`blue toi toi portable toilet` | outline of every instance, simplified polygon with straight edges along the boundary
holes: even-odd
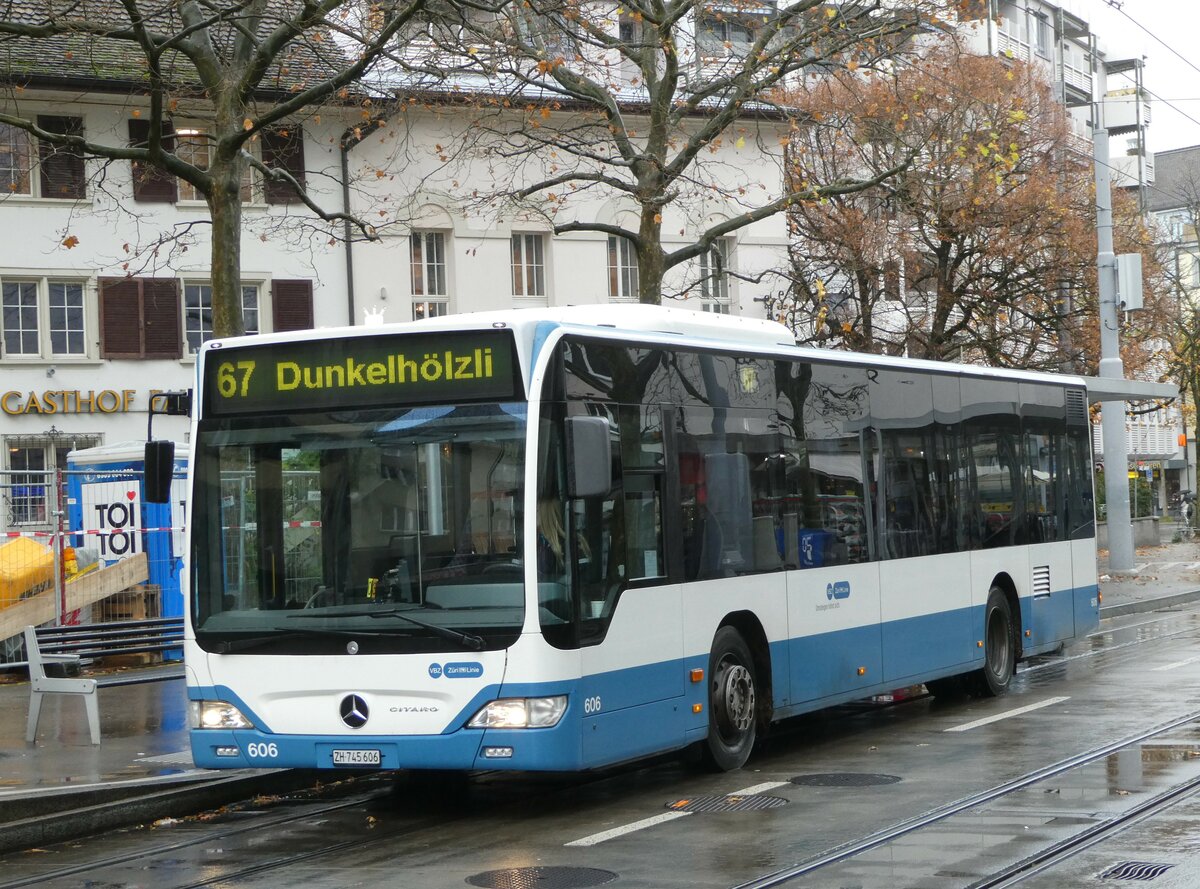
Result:
[[[72,546],[97,552],[101,564],[107,566],[141,552],[147,553],[149,582],[160,587],[162,616],[182,616],[183,602],[180,580],[185,539],[186,473],[190,451],[186,444],[176,444],[173,486],[170,502],[165,504],[147,503],[144,497],[144,442],[133,441],[71,451],[67,458],[67,507]]]

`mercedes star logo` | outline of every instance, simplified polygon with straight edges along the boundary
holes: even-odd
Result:
[[[340,714],[343,721],[349,728],[356,729],[362,727],[368,721],[369,711],[368,705],[363,698],[357,695],[352,694],[346,696],[340,703]]]

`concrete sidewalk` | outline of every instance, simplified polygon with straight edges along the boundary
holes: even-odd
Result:
[[[1101,549],[1098,559],[1099,588],[1101,596],[1101,618],[1113,617],[1123,614],[1152,611],[1200,599],[1200,540],[1166,543],[1161,546],[1140,548],[1136,551],[1134,570],[1128,573],[1113,574],[1109,572],[1107,551]],[[1165,533],[1171,533],[1172,526],[1168,525],[1164,528]]]
[[[311,772],[252,770],[212,772],[193,768],[188,746],[185,685],[181,679],[99,689],[102,745],[91,746],[82,700],[72,695],[47,695],[36,743],[28,746],[24,740],[29,700],[28,684],[16,671],[0,672],[0,852],[131,823],[184,814],[265,793],[312,786],[318,774]],[[1200,598],[1200,542],[1187,542],[1137,550],[1136,571],[1123,577],[1107,575],[1107,552],[1100,553],[1101,618],[1166,608]]]

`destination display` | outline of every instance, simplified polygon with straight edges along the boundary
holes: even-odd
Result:
[[[216,349],[205,356],[205,414],[210,417],[300,410],[347,409],[400,404],[514,399],[520,392],[513,339],[508,331],[364,336]]]

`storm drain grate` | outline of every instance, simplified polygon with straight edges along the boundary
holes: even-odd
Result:
[[[618,874],[611,871],[592,868],[564,866],[538,866],[532,867],[503,869],[488,871],[468,877],[466,882],[470,885],[487,889],[584,889],[605,884],[617,879]]]
[[[1174,864],[1168,864],[1132,861],[1119,863],[1100,875],[1100,879],[1117,880],[1129,880],[1148,881],[1156,878],[1175,866]]]
[[[666,807],[672,811],[698,813],[716,813],[762,811],[786,805],[788,801],[784,798],[759,795],[702,796],[678,800],[667,804]]]
[[[900,777],[891,775],[862,773],[823,773],[802,775],[791,778],[790,783],[801,786],[850,787],[863,787],[893,784],[901,781]]]

